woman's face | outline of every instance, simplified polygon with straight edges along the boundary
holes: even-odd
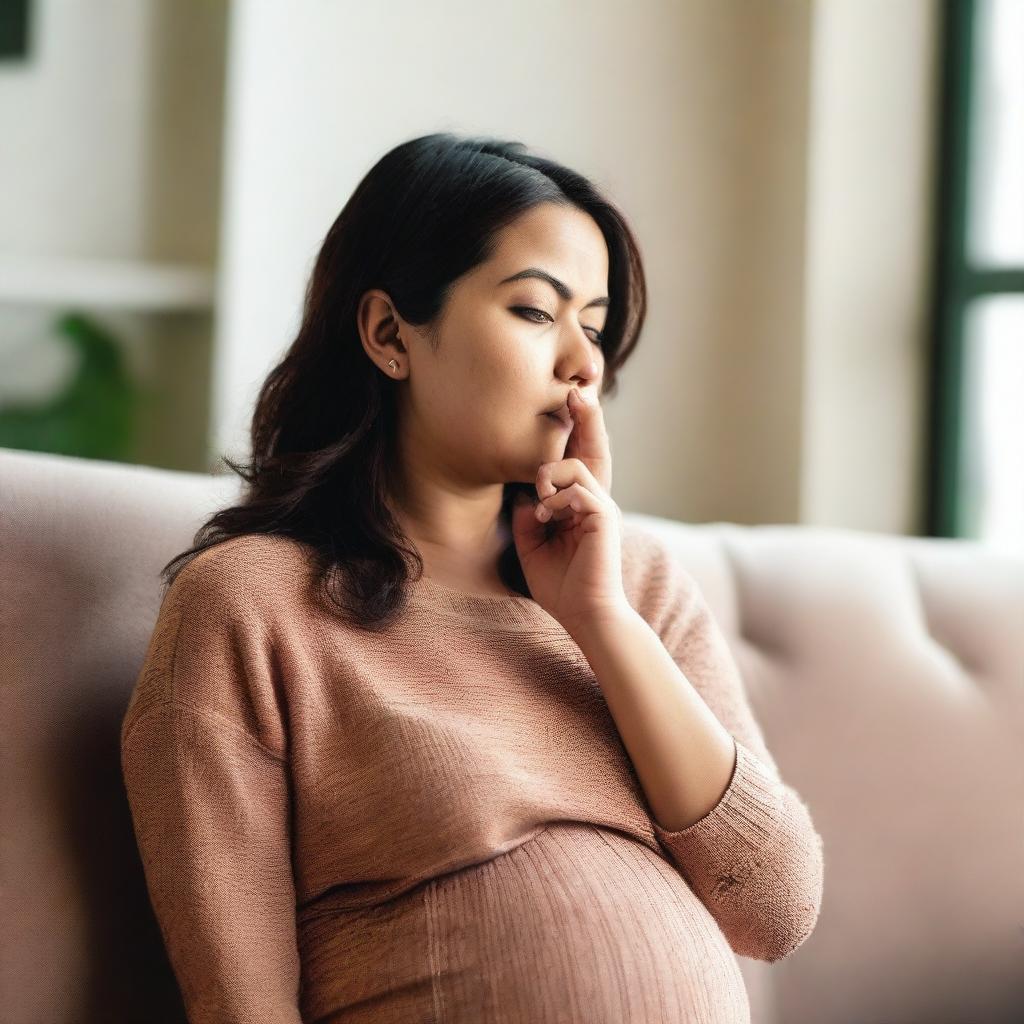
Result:
[[[405,379],[399,403],[399,440],[405,466],[432,466],[453,482],[467,487],[534,481],[540,464],[562,458],[570,430],[544,413],[560,403],[564,407],[569,391],[578,388],[599,395],[605,363],[598,337],[607,319],[608,250],[600,229],[590,216],[572,207],[542,203],[502,230],[494,257],[457,280],[440,320],[436,354],[416,327],[399,320],[402,374]],[[564,285],[563,293],[539,276],[521,276],[529,270],[543,271]],[[396,351],[382,348],[375,360],[388,373],[387,361]]]

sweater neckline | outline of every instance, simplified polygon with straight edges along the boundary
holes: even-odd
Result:
[[[411,601],[423,607],[469,619],[489,621],[506,626],[537,626],[547,620],[548,625],[555,621],[534,599],[517,594],[499,595],[474,594],[443,585],[423,575],[412,583]]]

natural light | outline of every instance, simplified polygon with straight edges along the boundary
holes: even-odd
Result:
[[[971,169],[971,214],[969,228],[969,259],[972,264],[991,267],[1024,264],[1024,87],[1024,64],[1020,50],[1024,34],[1024,4],[1019,0],[990,0],[979,4],[975,59],[976,75],[974,106],[976,113],[972,143],[974,163]]]
[[[968,311],[965,335],[965,390],[963,466],[963,516],[972,534],[983,538],[993,547],[1024,555],[1024,373],[1024,296],[1000,296],[974,302]]]
[[[964,341],[964,431],[961,450],[961,514],[966,533],[1001,549],[1024,555],[1024,295],[994,295],[973,301],[966,310]],[[968,262],[986,270],[1024,266],[1024,66],[1019,48],[1024,37],[1024,3],[1019,0],[990,0],[979,3],[975,49],[975,82],[970,201],[968,213]]]

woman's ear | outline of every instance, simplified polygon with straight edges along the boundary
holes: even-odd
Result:
[[[368,356],[389,378],[394,376],[396,368],[388,365],[388,360],[398,356],[399,365],[407,354],[407,349],[400,333],[401,325],[389,296],[379,289],[371,289],[362,296],[357,308],[357,327],[362,345]]]

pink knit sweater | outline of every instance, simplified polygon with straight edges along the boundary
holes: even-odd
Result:
[[[721,801],[706,817],[677,833],[656,824],[589,663],[559,623],[528,598],[472,596],[420,579],[400,625],[375,635],[344,624],[314,592],[308,548],[282,537],[240,536],[204,552],[183,569],[166,595],[121,728],[122,770],[151,900],[192,1024],[327,1024],[413,1022],[472,1024],[746,1024],[751,1014],[736,954],[773,962],[797,948],[814,929],[823,891],[823,843],[799,794],[782,780],[749,706],[735,662],[696,582],[653,533],[625,524],[622,577],[631,605],[652,625],[684,673],[736,741],[737,766]]]

